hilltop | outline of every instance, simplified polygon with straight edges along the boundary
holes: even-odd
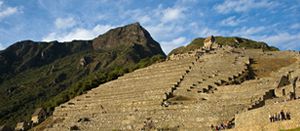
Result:
[[[216,36],[216,44],[222,46],[229,46],[238,48],[257,49],[262,49],[268,51],[278,51],[279,49],[275,47],[271,46],[264,42],[261,42],[248,39],[239,37],[228,37]],[[173,50],[169,53],[169,55],[176,54],[186,53],[193,50],[198,49],[204,46],[204,42],[205,38],[195,38],[191,43],[186,46],[179,47]]]
[[[136,69],[148,66],[164,59],[165,55],[160,46],[142,26],[138,23],[134,23],[125,26],[112,29],[105,33],[91,40],[76,40],[69,42],[60,42],[56,41],[48,42],[36,42],[28,40],[17,42],[6,49],[0,52],[0,125],[5,124],[13,125],[17,122],[31,119],[30,116],[37,107],[44,107],[49,113],[58,105],[102,83],[115,79],[125,73],[131,72]]]

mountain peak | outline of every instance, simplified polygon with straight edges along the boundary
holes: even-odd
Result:
[[[134,22],[136,23],[128,24],[128,26],[137,26],[141,27],[140,23],[138,22]]]
[[[96,50],[101,49],[105,49],[114,48],[122,46],[134,46],[145,47],[147,53],[148,52],[155,52],[155,54],[164,54],[158,42],[155,41],[151,36],[149,32],[140,25],[141,24],[137,22],[135,23],[129,24],[122,27],[115,28],[110,30],[104,34],[103,34],[99,36],[93,40],[93,48]]]

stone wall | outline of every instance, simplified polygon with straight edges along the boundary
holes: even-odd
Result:
[[[234,130],[252,131],[273,130],[287,129],[299,127],[300,125],[299,121],[300,119],[300,100],[293,100],[295,101],[290,101],[282,103],[279,103],[262,107],[254,110],[249,111],[239,114],[236,115],[236,119],[235,122],[236,126]],[[268,116],[277,113],[278,113],[282,110],[286,112],[290,112],[291,116],[291,120],[282,121],[274,122],[271,123]]]
[[[294,92],[293,85],[289,84],[291,85],[288,85],[278,88],[275,89],[275,95],[278,97],[284,97],[288,99],[292,97],[291,96]]]

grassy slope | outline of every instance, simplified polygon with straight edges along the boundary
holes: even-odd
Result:
[[[164,58],[165,57],[159,55],[154,57],[141,59],[139,55],[135,54],[135,50],[129,47],[122,47],[116,50],[104,51],[87,51],[74,54],[57,60],[50,64],[40,67],[24,71],[7,80],[3,81],[0,85],[0,125],[5,123],[13,126],[16,122],[29,119],[35,108],[39,107],[43,107],[50,111],[56,106],[63,102],[64,102],[77,95],[84,93],[85,91],[97,86],[102,83],[114,79],[123,74],[148,65]],[[93,58],[93,62],[85,67],[79,65],[79,60],[84,56],[88,56]]]
[[[272,72],[277,71],[283,67],[289,66],[290,65],[297,61],[295,58],[261,58],[257,57],[256,59],[254,56],[254,64],[253,62],[252,67],[254,71],[256,77],[260,78],[264,77],[268,77],[270,76]],[[269,64],[271,63],[277,63],[275,64]]]

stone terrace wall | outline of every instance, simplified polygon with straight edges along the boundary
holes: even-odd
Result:
[[[300,126],[300,100],[293,100],[295,101],[291,101],[265,106],[264,107],[249,111],[236,115],[236,121],[235,119],[236,127],[234,130],[240,131],[238,130],[248,131],[273,130],[288,129],[295,128]],[[288,112],[287,111],[291,113],[291,120],[273,122],[273,123],[270,122],[269,117],[270,114],[278,113],[282,110],[286,112]]]
[[[249,74],[249,58],[254,55],[265,57],[269,56],[274,58],[283,56],[300,58],[298,54],[287,52],[268,52],[266,53],[261,50],[252,50],[247,53],[247,50],[231,48],[221,48],[209,51],[198,50],[185,54],[174,56],[174,58],[164,62],[152,65],[146,68],[137,70],[118,78],[118,79],[104,84],[55,108],[53,115],[54,120],[60,120],[60,122],[50,126],[45,130],[58,131],[70,130],[72,126],[81,130],[155,130],[171,129],[178,130],[210,130],[210,126],[218,124],[221,122],[232,120],[236,115],[237,130],[248,129],[261,129],[256,122],[262,121],[262,123],[267,119],[269,114],[268,110],[273,111],[284,109],[290,111],[295,119],[299,117],[295,111],[298,110],[298,106],[292,107],[293,104],[299,104],[299,100],[290,104],[264,105],[266,99],[272,99],[272,91],[275,87],[273,86],[278,77],[290,71],[299,68],[299,62],[281,69],[277,72],[273,72],[272,78],[247,79],[247,74]],[[183,96],[179,101],[173,96]],[[167,102],[175,102],[171,99],[175,99],[176,104]],[[171,105],[164,106],[164,102]],[[285,122],[279,122],[284,124]]]

